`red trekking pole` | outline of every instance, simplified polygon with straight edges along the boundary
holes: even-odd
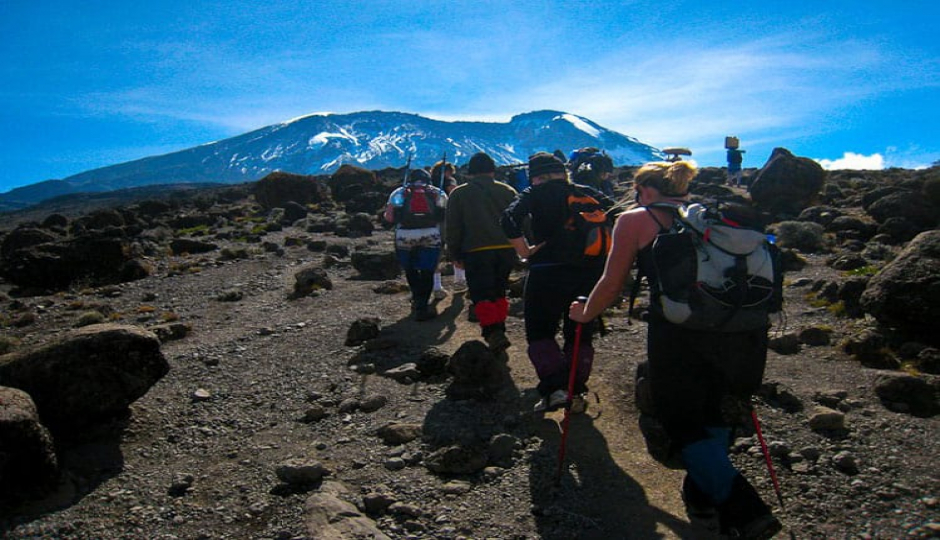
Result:
[[[555,480],[556,485],[560,484],[564,461],[567,437],[569,429],[570,415],[576,377],[578,358],[583,324],[579,322],[576,326],[571,362],[568,385],[567,399],[564,416],[562,424],[562,432],[559,453],[558,463]],[[578,297],[577,302],[582,303],[587,301],[587,297]]]
[[[751,413],[753,423],[769,473],[781,509],[785,509],[785,507],[779,482],[774,468],[772,464],[772,460],[767,445],[763,436],[760,424],[755,410],[752,406]]]
[[[774,468],[772,464],[772,460],[767,445],[763,436],[760,424],[756,413],[756,409],[752,406],[751,411],[751,415],[753,423],[765,460],[767,468],[769,472],[777,499],[780,505],[781,511],[785,513],[786,511],[781,488]],[[791,540],[796,540],[795,534],[791,528],[789,535]]]

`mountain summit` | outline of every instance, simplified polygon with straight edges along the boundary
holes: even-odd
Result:
[[[96,192],[160,184],[197,183],[238,183],[256,180],[276,170],[300,174],[330,174],[343,164],[352,164],[371,169],[404,166],[410,153],[413,166],[432,165],[446,152],[448,160],[462,165],[476,152],[485,151],[500,165],[525,162],[532,153],[560,149],[566,153],[578,147],[593,146],[606,151],[618,166],[636,164],[660,158],[658,150],[635,139],[602,127],[587,118],[564,112],[545,110],[516,115],[507,123],[436,120],[409,113],[373,111],[344,114],[313,114],[215,142],[168,154],[150,157],[83,172],[60,180],[53,180],[18,188],[0,196],[0,201],[12,205],[36,203],[48,197],[77,192]]]

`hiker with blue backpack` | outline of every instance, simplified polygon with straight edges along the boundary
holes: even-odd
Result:
[[[496,167],[494,160],[486,153],[478,152],[471,157],[468,164],[469,181],[454,188],[450,196],[445,226],[446,248],[450,259],[456,268],[464,269],[468,286],[467,295],[472,302],[471,311],[481,328],[481,334],[491,351],[504,361],[509,359],[505,350],[510,346],[505,324],[509,310],[507,294],[510,276],[515,262],[514,251],[499,224],[499,217],[516,195],[516,191],[510,186],[495,179]]]
[[[634,179],[637,207],[620,215],[613,230],[613,244],[603,274],[585,302],[572,302],[568,315],[576,322],[589,323],[620,297],[635,261],[651,290],[647,345],[649,386],[656,415],[686,471],[681,493],[691,519],[713,517],[721,533],[734,538],[764,539],[773,537],[783,527],[754,488],[731,463],[728,453],[732,427],[740,421],[729,412],[729,404],[748,404],[761,383],[767,358],[769,314],[774,309],[771,291],[777,286],[778,275],[769,273],[771,251],[762,232],[750,230],[728,217],[706,216],[706,207],[690,203],[689,185],[697,170],[690,161],[648,163],[637,171]],[[711,289],[697,273],[705,263],[694,254],[706,244],[715,243],[724,235],[749,246],[737,249],[724,245],[728,260],[724,285]],[[696,230],[695,220],[709,220],[704,232]],[[674,282],[683,282],[691,289],[675,293]],[[685,253],[691,253],[692,265],[686,263]]]
[[[590,320],[583,326],[578,351],[574,350],[576,324],[566,317],[569,304],[578,297],[589,293],[602,272],[609,243],[610,219],[606,211],[613,207],[613,201],[591,187],[572,184],[564,163],[554,155],[541,151],[529,157],[528,168],[531,183],[503,213],[502,226],[519,256],[529,262],[524,291],[524,317],[528,356],[539,379],[537,388],[540,398],[534,407],[537,412],[557,409],[567,405],[569,372],[573,356],[578,358],[571,412],[583,412],[586,404],[584,399],[594,357],[592,338],[598,323]],[[561,325],[563,341],[560,346],[556,338]],[[529,229],[531,236],[524,234]]]
[[[447,196],[443,191],[433,185],[430,174],[425,169],[416,169],[408,171],[404,184],[391,193],[383,216],[387,222],[395,224],[395,248],[399,262],[405,273],[411,292],[412,316],[418,321],[425,321],[433,318],[437,315],[435,307],[430,302],[434,281],[434,275],[440,259],[442,247],[442,235],[440,226],[444,219],[447,202]]]

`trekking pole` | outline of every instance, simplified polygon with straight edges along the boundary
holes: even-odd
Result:
[[[753,423],[761,448],[772,482],[776,496],[782,512],[785,514],[786,510],[779,482],[774,468],[772,464],[772,460],[762,432],[756,412],[756,408],[752,406],[751,411],[751,415]],[[791,540],[796,540],[795,534],[791,528],[789,534]]]
[[[568,384],[567,399],[564,416],[562,424],[562,433],[559,451],[558,464],[555,479],[555,486],[560,485],[566,448],[566,443],[569,429],[571,405],[572,405],[580,344],[583,326],[580,322],[576,324],[574,340]],[[578,297],[577,301],[584,304],[587,300],[587,297]]]
[[[762,433],[761,427],[756,413],[756,409],[751,407],[751,416],[766,464],[777,498],[782,510],[786,508],[785,507],[779,482],[774,468],[772,464],[772,460],[769,451]]]
[[[410,166],[412,158],[412,153],[413,152],[409,151],[403,177],[402,185],[407,185],[411,167]]]
[[[441,190],[445,190],[445,172],[447,163],[446,160],[447,154],[445,149],[442,157],[439,183],[439,187]]]

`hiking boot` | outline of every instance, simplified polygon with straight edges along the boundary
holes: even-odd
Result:
[[[582,414],[586,412],[588,408],[588,402],[584,394],[573,395],[571,404],[569,409],[571,413],[576,414]]]
[[[447,296],[447,292],[443,289],[435,289],[432,293],[432,297],[436,300],[442,300],[446,298]]]
[[[738,474],[733,481],[731,493],[728,500],[718,505],[719,520],[721,533],[732,539],[763,540],[770,539],[782,530],[782,525],[778,519],[773,516],[769,508],[749,482],[742,476]]]
[[[454,280],[452,287],[454,294],[462,294],[467,292],[468,288],[466,280]]]
[[[492,352],[497,354],[506,350],[511,345],[510,341],[503,330],[499,329],[494,329],[484,338],[489,348]]]
[[[718,510],[709,497],[703,493],[687,474],[683,481],[681,494],[690,523],[703,529],[708,531],[713,534],[717,534],[719,529],[718,514]]]
[[[536,404],[534,408],[534,412],[540,412],[553,411],[561,408],[565,406],[567,402],[567,393],[563,390],[559,389],[544,397],[538,402]]]
[[[416,321],[426,321],[432,319],[438,315],[434,306],[429,305],[422,308],[420,307],[415,310],[414,317]]]

